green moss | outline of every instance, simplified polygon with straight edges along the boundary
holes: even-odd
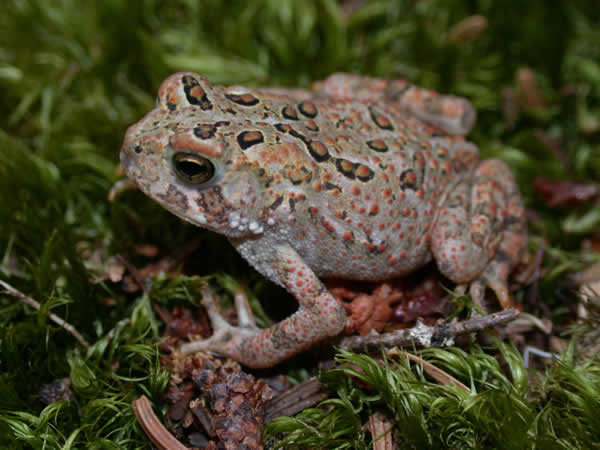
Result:
[[[421,367],[400,356],[399,361],[378,362],[368,356],[341,351],[336,359],[341,368],[322,373],[321,379],[338,394],[336,398],[322,402],[319,408],[307,409],[293,418],[277,418],[267,426],[267,436],[278,437],[274,448],[365,448],[366,436],[362,425],[373,413],[383,413],[393,426],[397,445],[408,448],[556,448],[592,448],[599,440],[597,411],[600,406],[600,370],[597,359],[578,366],[573,363],[571,351],[565,352],[544,374],[540,374],[541,385],[529,386],[527,370],[523,366],[520,354],[513,348],[498,342],[496,346],[508,369],[503,370],[497,359],[477,347],[467,353],[459,349],[429,349],[419,353],[425,360],[444,370],[470,388],[471,394],[456,386],[446,386],[429,380]]]

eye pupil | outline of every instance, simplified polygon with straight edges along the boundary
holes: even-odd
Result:
[[[184,161],[179,162],[177,166],[179,171],[191,178],[200,175],[207,172],[206,166],[198,164],[194,162],[184,160]]]
[[[189,183],[196,184],[200,184],[205,183],[213,178],[215,172],[214,165],[207,159],[197,155],[182,153],[174,155],[173,160],[175,172],[180,178]]]

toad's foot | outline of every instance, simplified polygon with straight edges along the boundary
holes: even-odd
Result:
[[[238,349],[240,349],[243,341],[259,334],[260,329],[256,327],[253,315],[248,303],[247,298],[242,292],[236,293],[234,297],[235,306],[239,325],[234,327],[227,322],[219,311],[212,292],[209,287],[204,287],[201,292],[202,294],[202,302],[206,309],[213,328],[213,335],[209,338],[184,344],[180,348],[180,353],[185,354],[192,353],[200,351],[213,352],[230,356],[234,359],[239,360]]]

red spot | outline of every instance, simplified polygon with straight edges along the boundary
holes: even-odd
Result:
[[[344,240],[349,241],[353,240],[353,236],[351,232],[344,232],[343,236]]]
[[[322,221],[323,226],[329,231],[331,232],[335,231],[335,230],[332,224],[327,219],[323,218]]]

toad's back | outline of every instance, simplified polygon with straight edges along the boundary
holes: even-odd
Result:
[[[270,231],[275,239],[288,240],[318,275],[358,279],[380,279],[412,271],[427,261],[431,225],[445,192],[461,179],[470,174],[478,160],[476,148],[461,137],[448,134],[443,129],[466,132],[475,116],[465,100],[449,97],[440,97],[398,81],[373,80],[338,74],[319,86],[321,91],[316,94],[299,90],[271,90],[253,91],[239,87],[203,86],[192,76],[183,81],[185,99],[190,106],[182,108],[168,86],[162,92],[166,108],[156,110],[137,126],[135,137],[156,135],[157,140],[195,146],[210,157],[228,155],[222,163],[250,170],[263,211],[253,228]],[[445,107],[430,124],[418,118],[410,108],[421,101],[422,110]],[[225,223],[238,231],[244,231],[243,215],[235,212]],[[175,213],[189,220],[188,205]]]

